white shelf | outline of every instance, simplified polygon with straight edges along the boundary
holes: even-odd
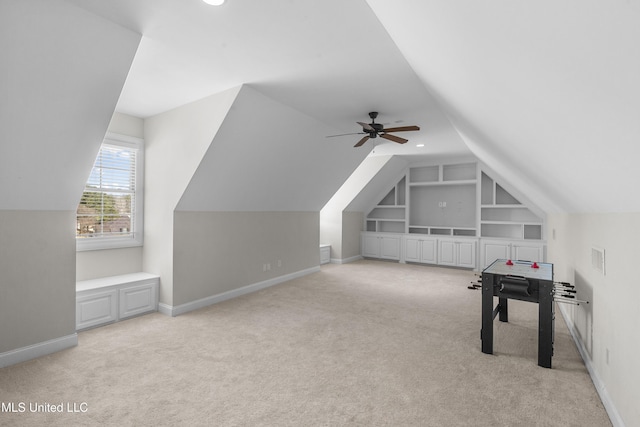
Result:
[[[438,186],[461,185],[474,185],[478,182],[475,180],[454,180],[450,181],[446,181],[426,182],[413,182],[409,184],[410,187],[429,186]]]
[[[379,203],[373,207],[366,217],[365,229],[370,232],[395,232],[423,236],[480,237],[514,239],[543,240],[544,221],[497,182],[479,169],[476,163],[461,163],[419,166],[410,166],[403,177],[386,194],[380,196]]]
[[[535,222],[525,221],[527,222],[521,221],[493,221],[483,220],[482,219],[481,224],[506,224],[527,225],[542,225],[542,222]]]
[[[491,178],[482,171],[481,176],[480,233],[481,237],[513,239],[542,240],[544,221]]]

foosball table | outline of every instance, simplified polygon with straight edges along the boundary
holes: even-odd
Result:
[[[501,259],[498,259],[482,271],[482,325],[481,336],[483,353],[493,354],[493,321],[497,315],[501,322],[508,322],[508,299],[514,299],[538,304],[538,365],[547,368],[552,368],[554,333],[554,297],[553,264]],[[493,307],[495,295],[498,297],[498,306]]]

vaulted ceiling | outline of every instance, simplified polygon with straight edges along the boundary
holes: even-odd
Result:
[[[446,0],[329,0],[321,1],[274,0],[266,1],[228,0],[221,7],[211,7],[198,0],[66,0],[72,4],[143,35],[115,109],[139,117],[148,117],[242,84],[249,84],[261,93],[327,126],[307,129],[320,143],[354,145],[359,135],[326,139],[324,134],[359,132],[356,121],[368,121],[368,111],[380,111],[379,121],[393,126],[418,124],[423,130],[405,134],[411,141],[403,146],[377,139],[363,148],[370,151],[376,141],[375,155],[475,155],[547,211],[590,212],[640,211],[640,198],[635,196],[635,184],[640,181],[640,169],[636,164],[640,134],[640,24],[640,3],[633,0],[500,1]],[[111,46],[101,52],[107,58],[116,51]],[[267,125],[264,132],[278,133]]]

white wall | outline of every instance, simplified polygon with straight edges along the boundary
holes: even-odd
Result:
[[[56,0],[0,1],[0,50],[2,54],[2,66],[0,70],[0,179],[0,209],[51,210],[68,210],[75,209],[110,120],[140,39],[140,35],[62,1]]]
[[[640,351],[640,311],[638,307],[640,296],[637,267],[640,254],[640,213],[619,214],[591,214],[549,215],[548,260],[554,264],[555,280],[565,280],[577,285],[578,298],[590,300],[590,304],[564,307],[570,316],[578,336],[587,352],[588,360],[602,384],[598,384],[610,398],[624,424],[628,426],[640,425],[640,369],[638,358]],[[592,267],[591,247],[605,249],[606,272],[604,276]]]
[[[177,209],[196,211],[319,211],[366,156],[366,150],[356,150],[351,146],[328,140],[324,136],[335,130],[322,123],[266,96],[246,84],[241,89],[226,117],[179,202]]]
[[[235,88],[158,115],[145,120],[144,132],[145,138],[145,197],[143,271],[161,275],[160,303],[173,305],[173,244],[174,210],[188,185],[230,108],[240,88]]]
[[[352,251],[356,245],[359,249],[360,233],[355,234],[351,225],[348,230],[344,230],[344,221],[345,217],[343,213],[349,204],[358,196],[362,194],[364,189],[370,188],[370,183],[374,178],[378,183],[386,179],[389,171],[404,167],[406,163],[393,156],[386,156],[367,156],[333,195],[320,211],[320,239],[322,244],[331,244],[331,258],[340,260],[356,256]],[[345,255],[343,245],[350,247],[346,252],[352,255]],[[385,168],[390,162],[393,166],[389,168]],[[384,169],[387,173],[380,173]],[[378,188],[374,191],[377,195]],[[362,229],[362,223],[358,228]],[[353,216],[346,215],[350,218]]]

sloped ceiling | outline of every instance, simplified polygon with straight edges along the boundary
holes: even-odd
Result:
[[[438,153],[449,152],[468,153],[468,149],[434,99],[425,88],[364,0],[293,1],[289,0],[252,1],[228,0],[222,7],[211,7],[198,0],[67,0],[77,5],[143,34],[143,38],[117,107],[118,111],[139,117],[149,117],[242,84],[249,84],[267,96],[327,125],[329,130],[316,128],[313,137],[362,131],[355,121],[369,121],[368,113],[375,110],[380,113],[378,122],[393,126],[417,124],[423,131],[407,134],[411,142],[401,147],[403,153]],[[357,135],[322,140],[317,143],[352,147],[361,137]],[[360,149],[371,152],[375,141],[377,153],[387,153],[388,147],[395,149],[397,144],[378,138]],[[416,148],[417,143],[424,143],[426,147]]]
[[[12,1],[0,1],[0,50],[2,57],[0,70],[0,209],[21,210],[75,210],[96,155],[104,136],[138,45],[141,35],[59,0]]]
[[[486,1],[402,0],[396,1],[366,0],[426,87],[439,101],[475,154],[510,181],[516,181],[524,192],[537,193],[537,201],[549,211],[596,212],[640,211],[640,198],[632,195],[640,177],[637,161],[640,153],[640,2],[620,0],[516,1]]]
[[[326,125],[266,96],[250,86],[243,86],[237,96],[177,206],[176,210],[197,211],[319,211],[366,155],[367,151],[355,150],[348,146],[324,143],[324,138],[310,130],[319,130],[321,134],[331,130]]]
[[[402,146],[387,142],[376,147],[376,154],[466,155],[472,152],[546,211],[595,212],[640,211],[640,198],[630,196],[640,177],[640,169],[635,166],[640,136],[640,51],[640,3],[628,0],[498,1],[397,0],[309,1],[274,0],[267,2],[229,0],[217,9],[195,0],[67,0],[144,35],[117,108],[120,112],[145,117],[248,82],[267,96],[327,125],[332,133],[358,132],[355,122],[366,120],[367,111],[379,111],[382,124],[419,124],[424,130],[410,135],[410,143]],[[318,143],[354,144],[356,138],[349,136],[319,142],[327,130],[318,131]]]

